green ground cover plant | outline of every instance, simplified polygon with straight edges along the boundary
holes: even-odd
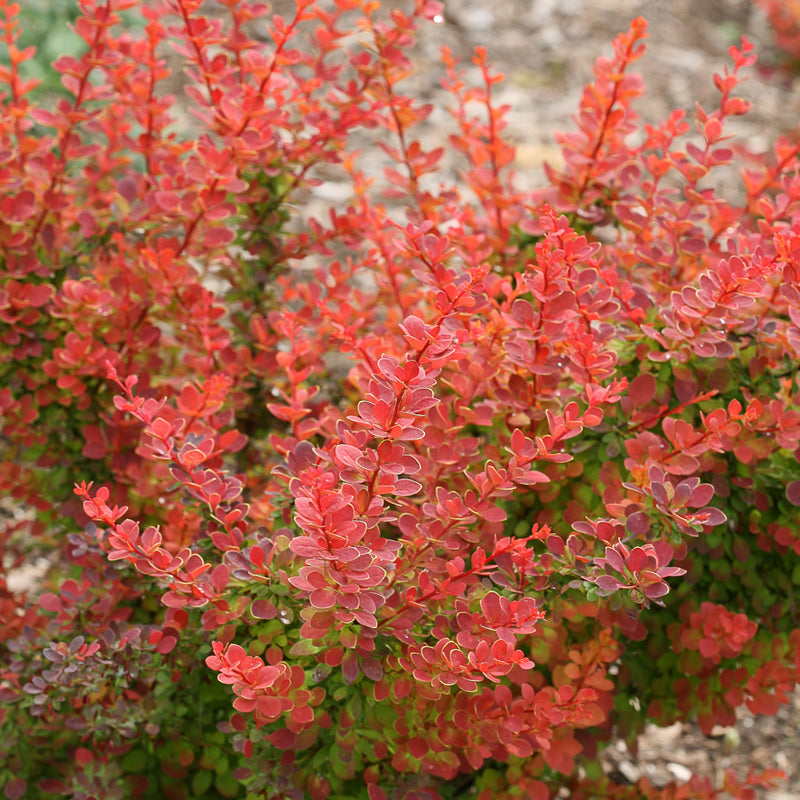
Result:
[[[725,133],[729,119],[749,111],[736,89],[756,57],[744,40],[714,77],[719,104],[644,124],[634,106],[645,87],[631,67],[644,53],[646,22],[636,18],[596,66],[571,132],[559,135],[564,160],[536,193],[517,191],[489,54],[475,50],[476,85],[446,49],[441,64],[455,128],[445,146],[427,149],[416,134],[432,107],[404,91],[416,29],[442,20],[442,6],[430,0],[383,8],[370,0],[299,0],[285,17],[249,0],[82,0],[73,28],[85,46],[52,64],[67,94],[55,99],[23,71],[36,51],[20,44],[19,5],[0,0],[0,410],[0,490],[28,513],[5,518],[0,536],[0,784],[7,798],[284,798],[394,800],[601,798],[746,798],[780,778],[776,769],[660,787],[616,784],[602,769],[599,753],[615,737],[633,744],[645,725],[696,719],[703,731],[734,722],[737,707],[774,715],[800,677],[800,383],[800,143],[781,137],[766,154],[748,153]],[[325,169],[350,182],[350,197],[319,219],[303,212]],[[5,576],[42,554],[52,567],[36,592],[11,591]],[[381,147],[388,162],[381,179],[354,143],[354,134]],[[739,200],[719,195],[714,177],[735,166],[741,179]],[[186,67],[178,101],[166,53],[177,52]],[[185,106],[195,119],[192,137],[175,132]],[[446,155],[459,158],[459,179],[447,179]]]

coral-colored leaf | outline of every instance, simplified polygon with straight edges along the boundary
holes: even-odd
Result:
[[[318,609],[323,609],[332,608],[335,604],[335,594],[330,589],[315,589],[309,596],[309,602],[312,607]]]
[[[177,643],[177,638],[173,636],[164,636],[157,645],[156,650],[161,654],[167,654],[172,651]]]
[[[269,696],[262,696],[257,698],[255,703],[255,707],[259,713],[269,720],[274,720],[281,716],[283,709],[283,704],[280,698]]]
[[[297,723],[308,724],[314,720],[314,710],[309,706],[295,706],[290,713],[291,718]]]

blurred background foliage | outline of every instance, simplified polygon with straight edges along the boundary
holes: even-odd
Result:
[[[20,5],[20,26],[22,33],[18,46],[22,48],[32,46],[36,47],[36,55],[22,64],[20,70],[25,79],[35,79],[41,82],[42,88],[50,92],[66,94],[58,76],[50,67],[51,63],[63,55],[79,56],[86,48],[85,43],[72,29],[71,25],[77,17],[79,12],[77,0],[24,0]]]
[[[84,53],[87,48],[85,43],[72,27],[79,14],[79,0],[21,0],[19,16],[21,35],[18,45],[21,49],[30,46],[36,47],[36,55],[19,66],[24,80],[35,79],[41,83],[41,89],[48,93],[63,96],[69,95],[61,84],[60,75],[51,68],[51,64],[60,57],[66,55],[78,57]],[[126,11],[120,14],[124,21],[126,28],[130,31],[140,27],[141,20],[138,12]]]

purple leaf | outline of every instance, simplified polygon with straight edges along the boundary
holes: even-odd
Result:
[[[650,530],[651,524],[648,515],[644,512],[640,511],[631,514],[626,520],[626,527],[629,532],[635,536],[643,536]]]
[[[617,579],[612,576],[607,575],[603,575],[593,580],[598,588],[604,592],[609,593],[618,590],[623,584]]]
[[[789,483],[786,487],[786,497],[791,504],[795,506],[800,506],[800,480],[796,480]]]
[[[354,652],[348,652],[343,658],[341,666],[343,678],[346,684],[352,684],[357,678],[360,673],[358,658]]]
[[[250,608],[250,612],[253,617],[257,619],[269,620],[275,618],[277,615],[277,609],[273,603],[263,598],[260,598],[253,601]]]

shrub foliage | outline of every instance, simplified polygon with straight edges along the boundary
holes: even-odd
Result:
[[[403,89],[416,28],[442,21],[440,4],[422,0],[403,9],[366,0],[298,0],[285,18],[250,0],[82,0],[74,28],[86,47],[53,63],[67,94],[53,98],[21,74],[35,50],[19,47],[18,5],[0,0],[6,59],[0,70],[0,488],[15,501],[0,536],[0,783],[7,798],[430,798],[588,798],[750,797],[775,771],[667,787],[616,785],[597,757],[613,736],[633,742],[645,724],[697,719],[703,731],[733,723],[737,707],[774,715],[800,677],[800,394],[800,185],[797,143],[782,138],[765,154],[745,153],[725,134],[729,119],[749,110],[736,87],[756,58],[745,40],[715,79],[719,104],[645,125],[633,109],[644,83],[629,67],[644,53],[645,21],[636,18],[594,70],[572,132],[560,135],[564,161],[533,194],[516,190],[495,73],[482,49],[468,66],[442,52],[442,78],[452,100],[452,133],[445,147],[428,148],[417,131],[433,109]],[[38,555],[52,566],[37,592],[10,591],[4,577]],[[350,194],[315,216],[305,209],[331,174]],[[737,198],[719,195],[714,177],[733,164],[741,178]]]

